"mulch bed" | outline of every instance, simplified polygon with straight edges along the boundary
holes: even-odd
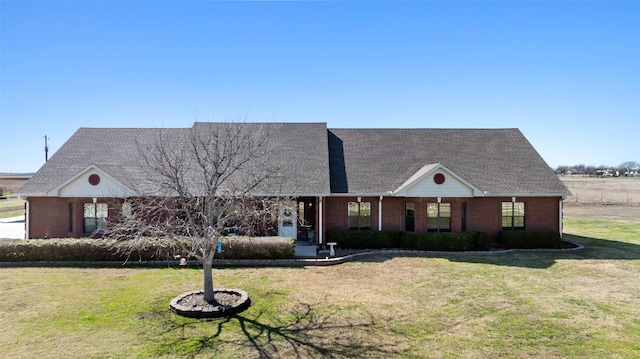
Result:
[[[170,309],[182,316],[193,318],[214,318],[228,316],[245,310],[250,306],[251,302],[246,292],[238,289],[214,289],[214,303],[209,303],[204,298],[204,292],[200,290],[185,293],[173,299],[170,304]]]

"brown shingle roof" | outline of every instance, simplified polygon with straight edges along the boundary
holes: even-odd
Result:
[[[441,163],[476,187],[490,195],[570,194],[566,188],[518,129],[330,129],[329,140],[332,192],[338,193],[369,194],[384,193],[397,188],[426,164]]]
[[[562,195],[570,193],[518,129],[328,129],[324,123],[247,123],[241,125],[252,131],[268,133],[269,144],[274,148],[273,164],[281,169],[281,177],[286,178],[287,190],[296,195],[327,195],[331,193],[370,194],[383,194],[396,189],[425,165],[440,163],[488,195]],[[144,170],[139,145],[150,147],[160,133],[176,142],[185,141],[190,131],[220,125],[215,123],[195,123],[192,128],[154,129],[144,128],[80,128],[18,192],[23,195],[43,195],[93,164],[127,186],[140,192],[150,192],[154,189]]]
[[[186,142],[191,130],[218,125],[214,123],[195,123],[192,129],[104,128],[80,128],[18,192],[24,195],[42,195],[60,185],[92,164],[109,174],[130,188],[142,193],[153,193],[156,189],[143,168],[144,158],[139,148],[150,148],[159,135],[175,143]],[[241,125],[253,132],[263,132],[268,134],[268,141],[275,150],[271,159],[280,170],[280,177],[287,179],[285,188],[280,188],[297,194],[324,195],[329,194],[329,174],[326,125],[321,123],[247,123]]]

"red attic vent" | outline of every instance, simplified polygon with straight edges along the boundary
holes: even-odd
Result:
[[[99,184],[101,179],[100,180],[100,176],[96,174],[93,174],[89,176],[88,181],[91,185],[95,186]]]

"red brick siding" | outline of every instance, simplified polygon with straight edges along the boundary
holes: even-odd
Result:
[[[86,235],[83,231],[83,203],[93,203],[92,198],[68,198],[46,197],[30,197],[26,199],[29,201],[29,237],[34,239],[39,238],[62,238],[73,237],[78,238]],[[121,200],[114,200],[110,198],[101,198],[97,202],[105,203],[109,203],[109,216],[110,218],[120,211],[120,206]],[[69,232],[69,203],[73,205],[72,224],[72,230]]]
[[[559,230],[559,220],[560,198],[519,198],[516,200],[525,202],[525,229],[530,230]]]
[[[80,237],[87,235],[83,232],[83,203],[92,203],[92,198],[74,198],[34,197],[29,199],[29,233],[31,238]],[[467,202],[467,231],[487,231],[495,240],[501,230],[501,202],[511,202],[511,197],[503,198],[442,198],[442,203],[450,203],[452,232],[459,232],[462,228],[461,208],[463,202]],[[382,230],[405,230],[405,202],[415,203],[415,232],[427,232],[426,208],[428,202],[437,202],[436,198],[414,198],[384,197],[382,201]],[[518,197],[517,201],[525,202],[525,230],[559,230],[559,197]],[[326,230],[348,230],[348,202],[357,201],[357,197],[323,197],[323,218],[324,230],[323,237],[326,243]],[[371,202],[371,230],[377,230],[379,221],[378,214],[379,197],[362,197],[361,202]],[[121,210],[121,199],[101,198],[99,202],[109,202],[109,219],[117,218]],[[69,203],[73,203],[73,229],[69,232],[69,207]],[[315,212],[315,218],[319,221],[319,213]]]
[[[348,203],[357,201],[357,197],[326,197],[323,201],[324,206],[323,210],[325,215],[324,220],[325,230],[343,230],[348,229]],[[378,205],[379,197],[362,197],[360,202],[370,202],[371,206],[371,220],[370,225],[372,230],[378,230]]]
[[[462,228],[462,203],[467,203],[467,230],[488,232],[495,240],[502,229],[501,214],[502,202],[510,202],[512,197],[498,198],[445,198],[441,198],[441,203],[449,203],[451,207],[451,222],[452,232],[460,232]],[[415,232],[427,232],[427,220],[426,213],[427,203],[437,202],[437,198],[412,198],[384,197],[382,204],[382,230],[405,230],[405,203],[413,202],[415,206]],[[525,230],[559,230],[558,215],[560,197],[555,197],[518,197],[516,201],[525,202]],[[325,217],[324,221],[326,230],[348,230],[347,217],[348,202],[356,201],[356,197],[330,197],[325,199]],[[371,216],[371,230],[378,230],[378,197],[363,197],[362,202],[371,202],[372,211]]]
[[[511,196],[502,198],[477,198],[469,200],[467,211],[469,217],[468,222],[468,231],[483,231],[488,232],[494,240],[502,229],[501,216],[502,202],[512,202]],[[525,203],[525,230],[559,230],[559,205],[560,197],[517,197],[516,201]]]
[[[492,238],[496,238],[501,229],[501,199],[487,198],[476,198],[467,200],[467,231],[475,231],[488,232]]]

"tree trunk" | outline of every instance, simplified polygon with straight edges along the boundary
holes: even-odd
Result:
[[[204,275],[204,298],[207,302],[212,303],[214,302],[214,291],[212,273],[212,264],[213,256],[206,256],[203,261]]]

